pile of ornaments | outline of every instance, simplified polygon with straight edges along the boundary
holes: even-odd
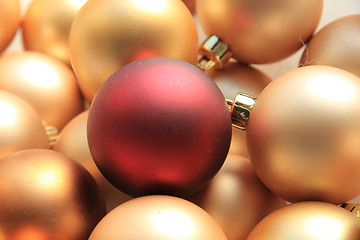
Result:
[[[187,0],[31,0],[25,9],[19,0],[0,0],[0,240],[93,240],[144,239],[181,240],[200,239],[213,240],[302,239],[321,240],[360,239],[359,201],[360,183],[360,13],[344,16],[319,27],[326,0]],[[297,66],[272,79],[260,67],[283,61],[297,53]],[[22,48],[19,52],[10,50],[16,36],[21,39]]]

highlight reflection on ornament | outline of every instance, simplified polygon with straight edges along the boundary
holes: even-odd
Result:
[[[26,100],[38,113],[46,126],[52,126],[56,128],[60,131],[66,123],[83,110],[83,100],[78,87],[76,77],[70,68],[61,62],[51,57],[41,53],[24,51],[24,52],[8,54],[0,58],[0,89],[10,92]]]
[[[132,198],[131,197],[117,189],[108,182],[101,173],[98,169],[93,159],[92,159],[88,145],[86,129],[87,123],[88,113],[89,111],[87,110],[78,115],[69,122],[65,126],[59,134],[56,142],[54,146],[53,145],[53,150],[59,151],[65,154],[74,160],[78,162],[88,170],[97,182],[104,196],[107,211],[111,210],[122,203]]]
[[[19,0],[0,0],[0,53],[2,53],[11,42],[15,36],[16,33],[20,24],[20,4]]]
[[[318,25],[321,16],[323,5],[323,0],[294,0],[290,1],[278,0],[271,1],[255,0],[196,0],[196,12],[200,23],[205,32],[208,36],[215,35],[219,38],[218,44],[222,45],[221,42],[227,44],[233,57],[241,62],[248,63],[265,63],[274,62],[289,56],[302,47],[304,42],[308,41]]]
[[[354,74],[360,77],[360,23],[360,14],[352,15],[340,18],[330,23],[318,31],[311,39],[304,50],[300,63],[301,66],[314,65],[327,65],[341,68]]]
[[[355,240],[360,238],[360,228],[359,219],[354,216],[344,209],[338,206],[332,204],[321,202],[303,202],[299,203],[295,203],[273,212],[264,218],[252,231],[248,239],[249,240],[267,240],[290,239],[309,239],[314,240],[321,239],[342,240],[346,239],[351,240]]]
[[[194,204],[190,202],[180,198],[170,196],[158,195],[141,197],[130,200],[122,204],[113,210],[104,217],[95,228],[91,234],[89,240],[95,240],[140,239],[149,239],[150,236],[156,236],[156,239],[161,240],[177,239],[178,240],[198,239],[217,240],[227,240],[227,239],[220,227],[216,223],[206,212]]]
[[[10,93],[0,90],[0,158],[4,157],[14,152],[21,150],[33,148],[49,148],[48,137],[40,118],[33,108],[26,102],[22,99]]]
[[[229,240],[245,240],[251,231],[260,220],[271,212],[285,206],[286,202],[269,191],[261,182],[255,174],[253,170],[249,159],[234,155],[228,155],[223,166],[215,177],[211,181],[208,185],[198,192],[189,197],[188,199],[204,209],[208,213],[212,216],[222,229]]]
[[[102,85],[92,103],[89,112],[87,130],[89,147],[94,160],[102,173],[111,183],[122,191],[132,196],[138,196],[152,194],[166,194],[180,196],[186,196],[202,188],[220,169],[227,155],[231,138],[231,122],[230,115],[223,96],[220,90],[208,75],[190,63],[172,58],[157,57],[144,59],[129,64],[121,68],[116,72]]]
[[[33,0],[28,7],[22,23],[22,36],[25,49],[29,51],[38,51],[51,56],[69,65],[70,65],[69,49],[68,45],[71,26],[78,11],[87,0]]]
[[[299,68],[284,74],[272,82],[260,93],[251,111],[246,131],[249,154],[255,171],[264,184],[277,195],[291,202],[310,200],[318,200],[338,204],[346,202],[359,195],[360,191],[360,164],[360,104],[360,82],[359,78],[347,71],[334,67],[318,65]]]
[[[29,240],[31,236],[37,239],[56,239],[79,240],[87,240],[92,230],[105,214],[105,206],[102,197],[97,188],[95,181],[89,173],[77,163],[61,153],[55,151],[42,149],[33,149],[15,152],[0,160],[0,228],[5,239],[17,239],[26,235]]]
[[[196,25],[190,12],[181,0],[157,0],[153,1],[131,0],[104,0],[100,1],[88,1],[79,11],[72,26],[69,41],[72,66],[78,78],[80,87],[87,100],[91,102],[96,92],[105,80],[120,67],[130,62],[149,57],[170,57],[186,61],[195,64],[198,50],[198,39]]]

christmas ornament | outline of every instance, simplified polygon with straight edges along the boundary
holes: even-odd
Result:
[[[11,42],[15,36],[15,35],[20,24],[20,2],[17,0],[0,0],[0,53],[4,51],[6,48]]]
[[[70,55],[73,68],[78,78],[80,87],[87,100],[91,102],[97,90],[108,77],[120,67],[130,62],[144,58],[161,56],[179,59],[195,64],[198,50],[198,39],[196,25],[190,12],[181,0],[155,0],[151,1],[135,0],[104,0],[102,1],[90,1],[84,4],[75,19],[70,34]]]
[[[83,101],[77,83],[76,78],[70,68],[61,62],[51,57],[44,54],[33,52],[22,52],[18,53],[8,54],[0,58],[0,89],[8,91],[19,96],[31,104],[39,114],[46,126],[52,126],[60,130],[66,123],[83,110]]]
[[[301,202],[299,203],[295,203],[273,212],[267,216],[254,228],[249,236],[248,240],[259,240],[266,239],[266,240],[285,239],[329,240],[341,240],[345,239],[350,240],[355,240],[360,238],[360,228],[359,221],[356,217],[339,207],[328,203],[320,202]]]
[[[134,199],[122,204],[106,215],[95,228],[91,234],[89,240],[99,240],[104,239],[108,240],[127,239],[145,239],[154,238],[158,240],[170,240],[174,239],[181,240],[196,239],[219,240],[225,240],[227,239],[220,227],[216,223],[205,211],[190,202],[180,198],[169,196],[156,195],[152,196],[147,196]]]
[[[360,18],[360,14],[348,16],[335,20],[324,27],[312,37],[304,51],[300,63],[301,66],[308,65],[328,65],[344,69],[360,77],[360,24],[359,26]]]
[[[200,61],[200,66],[205,69],[212,67],[212,65],[221,66],[227,60],[229,56],[226,52],[230,51],[233,57],[241,62],[248,63],[267,63],[277,61],[286,57],[296,52],[310,38],[317,26],[321,16],[323,5],[323,0],[295,0],[291,1],[277,0],[271,1],[255,0],[197,0],[196,5],[196,10],[199,21],[206,34],[210,36],[201,49],[201,53],[204,57]]]
[[[140,60],[129,64],[121,68],[106,81],[99,90],[90,107],[87,129],[89,148],[94,160],[102,173],[112,184],[131,196],[137,196],[151,194],[166,194],[180,196],[186,196],[202,188],[220,169],[227,155],[231,138],[231,122],[230,115],[223,96],[216,84],[203,72],[192,64],[176,59],[161,57]]]
[[[206,72],[215,82],[218,86],[224,95],[226,99],[231,99],[239,92],[245,92],[253,96],[258,96],[261,91],[271,82],[271,78],[261,71],[255,68],[248,65],[243,64],[234,62],[229,62],[224,68],[218,69],[212,69]],[[246,142],[246,133],[235,128],[233,128],[232,137],[229,153],[243,156],[248,157],[247,147]]]
[[[279,77],[269,84],[260,94],[254,103],[254,99],[239,95],[239,103],[234,103],[235,116],[245,116],[246,123],[239,123],[247,126],[246,134],[249,153],[255,172],[267,187],[277,195],[291,202],[307,200],[317,200],[339,204],[348,201],[360,194],[360,151],[359,147],[360,141],[360,81],[358,77],[344,70],[328,66],[310,66],[292,70]],[[250,106],[245,107],[241,106],[241,99]]]
[[[88,239],[92,230],[105,214],[105,206],[101,195],[97,190],[95,181],[87,171],[77,163],[61,153],[55,151],[42,149],[34,149],[20,151],[11,154],[0,160],[0,193],[1,197],[0,212],[0,230],[5,239],[60,239],[75,240]],[[20,236],[25,237],[27,234],[28,238],[20,238]]]
[[[76,14],[81,7],[87,0],[33,0],[30,4],[23,19],[22,30],[22,36],[25,50],[38,51],[49,55],[69,65],[70,65],[69,51],[68,42],[71,26]]]
[[[34,148],[49,148],[48,138],[40,118],[33,108],[26,102],[20,98],[10,93],[0,90],[0,158],[4,157],[9,154],[20,150]]]
[[[229,240],[237,240],[246,239],[250,232],[261,219],[271,212],[286,205],[286,202],[273,194],[263,185],[255,174],[251,166],[249,159],[239,156],[229,154],[223,166],[216,176],[211,180],[210,184],[189,198],[193,202],[202,208],[211,215],[223,230]]]
[[[106,205],[107,211],[111,210],[122,203],[132,198],[120,191],[109,183],[103,176],[96,166],[91,156],[88,144],[86,132],[87,121],[88,115],[88,111],[84,111],[69,122],[67,124],[62,130],[58,136],[56,143],[53,147],[53,151],[54,150],[62,152],[68,156],[72,159],[78,162],[88,170],[92,175],[95,179],[99,186],[104,196],[105,201]]]

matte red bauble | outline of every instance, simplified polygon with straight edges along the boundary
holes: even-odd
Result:
[[[94,99],[89,111],[87,134],[90,151],[98,167],[105,177],[114,185],[127,194],[134,196],[150,194],[167,194],[181,196],[189,195],[203,187],[220,169],[228,152],[232,132],[230,115],[222,93],[210,77],[195,66],[184,61],[170,58],[159,57],[140,60],[129,64],[118,70],[102,85]]]

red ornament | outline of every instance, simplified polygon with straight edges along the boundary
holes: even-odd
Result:
[[[187,196],[205,186],[221,167],[228,152],[232,132],[230,115],[222,93],[210,77],[196,67],[186,62],[170,58],[159,57],[140,60],[126,65],[113,74],[102,86],[97,93],[89,110],[88,125],[87,131],[89,147],[94,160],[102,173],[112,184],[133,197],[150,194],[167,194],[179,196]]]

